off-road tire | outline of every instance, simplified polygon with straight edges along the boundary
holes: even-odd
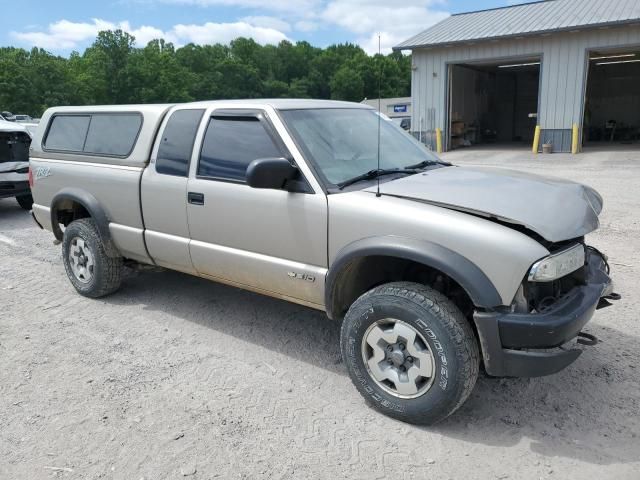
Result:
[[[31,194],[26,194],[28,195],[21,195],[16,197],[17,202],[22,209],[27,210],[31,210],[34,202]]]
[[[356,300],[346,314],[341,331],[341,345],[342,355],[352,381],[369,404],[386,415],[412,424],[432,425],[448,417],[464,403],[472,391],[478,376],[479,366],[479,348],[472,328],[458,307],[442,294],[424,285],[408,282],[396,282],[382,285],[369,291]],[[362,353],[363,337],[371,325],[386,318],[393,318],[410,325],[426,340],[434,358],[433,380],[428,390],[416,398],[399,398],[380,387],[369,371]]]
[[[73,286],[81,295],[91,298],[100,298],[113,293],[120,288],[124,268],[122,257],[109,257],[106,253],[99,233],[94,221],[89,218],[76,220],[69,224],[65,230],[62,245],[63,259],[66,272]],[[81,238],[90,250],[93,257],[94,264],[92,278],[86,283],[80,282],[73,272],[69,257],[71,244],[74,238]]]

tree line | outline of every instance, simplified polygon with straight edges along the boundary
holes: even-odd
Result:
[[[383,97],[410,96],[411,58],[396,52],[389,55],[368,56],[357,44],[340,44],[321,49],[303,41],[294,43],[283,41],[277,45],[261,45],[249,38],[238,38],[229,44],[199,45],[189,44],[179,48],[163,40],[153,40],[142,48],[135,48],[135,38],[125,31],[100,31],[94,43],[81,54],[74,52],[67,58],[54,55],[41,48],[28,50],[12,47],[0,47],[0,109],[39,117],[50,106],[106,104],[151,103],[169,103],[219,99],[285,97],[331,99],[358,101],[368,98],[377,98],[380,90]]]

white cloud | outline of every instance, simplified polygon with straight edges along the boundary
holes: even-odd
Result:
[[[279,19],[293,25],[296,32],[312,32],[321,28],[325,29],[338,26],[355,35],[351,40],[361,45],[370,53],[377,52],[377,34],[382,36],[382,51],[388,53],[393,46],[428,28],[450,15],[444,10],[449,0],[404,0],[400,1],[386,0],[272,0],[268,1],[260,0],[127,0],[148,3],[187,4],[201,7],[224,6],[251,9],[257,12],[276,12]],[[336,43],[348,39],[336,38]]]
[[[325,21],[330,22],[358,35],[356,42],[362,46],[368,53],[378,53],[378,35],[380,33],[383,53],[389,53],[393,46],[424,30],[447,17],[449,13],[433,8],[443,2],[430,0],[405,0],[399,4],[393,4],[385,0],[332,0],[327,5],[321,16]]]
[[[208,22],[202,25],[175,25],[165,38],[168,38],[178,45],[192,42],[198,44],[227,43],[239,37],[249,37],[261,44],[276,44],[288,38],[284,33],[272,28],[257,27],[244,22],[228,23],[214,23]]]
[[[36,32],[11,32],[11,37],[24,44],[52,50],[67,50],[72,49],[91,41],[96,37],[99,31],[120,29],[129,33],[135,37],[138,46],[143,46],[153,39],[163,38],[178,45],[189,43],[203,44],[222,43],[228,43],[232,40],[239,37],[251,37],[257,42],[263,44],[276,44],[288,38],[283,31],[271,27],[254,25],[246,21],[242,21],[231,23],[211,23],[186,25],[182,24],[175,25],[167,32],[152,26],[143,26],[133,29],[128,21],[114,23],[94,18],[91,23],[63,20],[50,24],[46,31]]]
[[[121,29],[131,34],[136,38],[136,43],[141,46],[145,46],[152,40],[166,37],[163,31],[157,28],[150,26],[142,26],[137,29],[131,29],[128,22],[123,22],[126,28]]]
[[[317,9],[322,5],[323,0],[271,0],[266,2],[263,0],[154,0],[141,0],[147,3],[162,3],[192,5],[201,7],[218,6],[227,6],[266,11],[276,11],[288,14],[300,14]]]
[[[302,20],[297,22],[296,22],[294,26],[297,31],[304,32],[312,32],[318,30],[321,26],[316,22],[306,20]]]
[[[270,16],[248,16],[240,19],[241,22],[244,22],[257,27],[270,28],[283,32],[287,32],[291,30],[291,25],[287,22],[279,18]]]
[[[46,32],[11,32],[11,36],[22,43],[56,49],[69,49],[74,47],[79,43],[91,38],[95,36],[102,27],[108,28],[113,24],[105,25],[109,22],[104,22],[95,18],[92,23],[76,23],[64,20],[50,24]]]
[[[249,10],[250,15],[241,17],[236,22],[193,24],[178,24],[164,31],[149,24],[133,28],[128,21],[116,23],[94,18],[89,22],[73,22],[62,20],[51,24],[45,29],[11,33],[12,38],[25,45],[34,45],[53,50],[68,50],[86,45],[92,41],[100,30],[123,29],[136,37],[138,45],[144,45],[154,38],[163,38],[179,46],[191,42],[201,44],[226,43],[240,36],[250,37],[262,44],[276,44],[287,38],[287,34],[293,30],[300,33],[296,38],[303,39],[302,33],[309,33],[321,29],[325,31],[339,26],[342,30],[333,42],[351,41],[361,45],[369,54],[378,53],[378,35],[380,33],[383,53],[388,53],[393,46],[424,30],[448,16],[443,10],[446,0],[404,0],[397,2],[385,0],[159,0],[123,0],[156,4],[160,3],[198,6],[203,8],[215,6],[231,6]],[[345,39],[344,30],[350,34]]]

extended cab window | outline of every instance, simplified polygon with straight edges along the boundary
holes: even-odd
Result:
[[[117,156],[126,157],[133,151],[142,123],[142,116],[137,113],[96,113],[84,115],[68,115],[62,114],[56,115],[52,118],[44,144],[44,150],[50,150],[98,155]]]
[[[198,176],[245,182],[247,166],[254,160],[264,158],[282,157],[283,155],[259,119],[255,117],[212,117],[207,128],[202,148],[198,169]]]
[[[188,177],[189,162],[192,154],[195,137],[204,111],[203,109],[177,110],[171,115],[163,133],[156,160],[156,171],[161,174]]]

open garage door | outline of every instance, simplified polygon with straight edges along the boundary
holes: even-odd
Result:
[[[617,148],[633,146],[636,148],[640,147],[640,47],[632,49],[613,51],[591,51],[589,57],[589,67],[584,112],[583,135],[583,143],[586,148],[592,147]]]
[[[530,148],[536,126],[539,101],[540,81],[540,57],[527,57],[522,59],[488,63],[459,64],[450,66],[448,131],[446,133],[446,147],[450,150],[459,148],[486,145],[496,145],[517,148]]]

